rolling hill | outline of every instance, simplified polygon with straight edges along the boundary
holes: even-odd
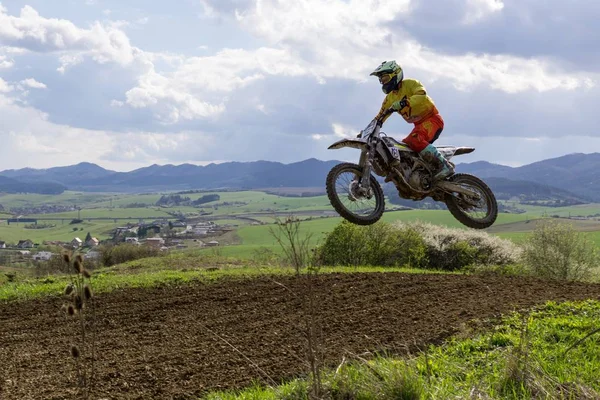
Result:
[[[0,177],[12,179],[7,187],[15,182],[43,184],[44,189],[50,183],[61,185],[69,189],[87,191],[141,192],[167,190],[208,189],[228,188],[233,189],[245,189],[291,187],[323,187],[327,172],[340,161],[321,161],[313,158],[290,164],[267,161],[245,162],[230,162],[201,166],[189,164],[173,165],[153,165],[127,172],[115,172],[90,163],[81,163],[77,165],[44,169],[22,169],[1,171]],[[507,196],[524,196],[531,200],[554,200],[573,199],[577,201],[600,201],[600,153],[587,154],[572,154],[515,168],[481,161],[457,165],[457,171],[476,175],[487,181],[502,199]]]

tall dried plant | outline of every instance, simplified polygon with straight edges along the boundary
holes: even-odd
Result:
[[[95,305],[91,280],[91,273],[83,266],[83,259],[80,254],[74,258],[69,254],[63,254],[63,262],[72,270],[71,281],[64,290],[64,294],[70,300],[63,307],[68,319],[74,322],[72,333],[73,343],[70,349],[70,355],[74,363],[77,377],[77,385],[81,398],[88,399],[92,393],[95,373],[96,344]]]

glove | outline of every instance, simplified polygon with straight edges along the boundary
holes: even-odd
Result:
[[[408,99],[405,98],[401,100],[394,102],[391,106],[391,108],[397,111],[399,111],[409,106],[409,104]]]

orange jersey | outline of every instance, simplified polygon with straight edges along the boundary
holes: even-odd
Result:
[[[408,100],[408,106],[398,112],[408,123],[417,123],[432,115],[439,114],[432,99],[426,94],[426,90],[418,80],[410,79],[404,79],[400,88],[387,94],[384,100],[380,111],[376,118],[381,117],[392,105],[395,102],[404,99]],[[384,123],[389,115],[382,119]]]

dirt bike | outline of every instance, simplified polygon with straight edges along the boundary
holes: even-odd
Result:
[[[463,224],[471,228],[482,229],[489,227],[495,222],[498,212],[497,201],[492,191],[482,180],[469,174],[457,173],[440,180],[434,180],[435,171],[430,162],[425,161],[405,144],[397,141],[380,130],[382,126],[381,120],[374,119],[356,138],[349,138],[340,140],[331,145],[328,149],[338,149],[347,147],[362,150],[358,164],[344,163],[336,165],[328,174],[326,181],[327,194],[334,209],[345,219],[358,225],[370,225],[379,220],[384,212],[385,204],[384,194],[380,183],[372,173],[385,178],[385,182],[393,182],[402,198],[418,201],[430,197],[436,201],[444,202],[454,217]],[[474,148],[469,147],[437,146],[438,151],[449,161],[452,157],[473,152]],[[392,113],[391,108],[385,115]]]

